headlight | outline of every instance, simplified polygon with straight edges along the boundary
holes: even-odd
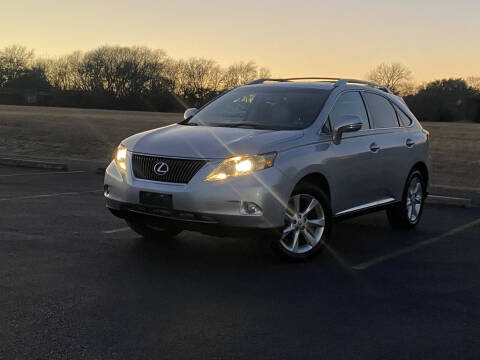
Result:
[[[126,170],[126,164],[127,152],[127,148],[121,144],[120,144],[117,149],[115,156],[115,161],[118,167],[122,170]]]
[[[206,177],[206,181],[217,181],[226,179],[232,177],[247,175],[260,170],[272,167],[276,154],[277,153],[268,153],[270,154],[256,155],[248,155],[231,157],[225,160]]]

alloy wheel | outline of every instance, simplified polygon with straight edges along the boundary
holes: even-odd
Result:
[[[407,217],[410,223],[415,223],[418,219],[423,203],[423,191],[422,184],[419,178],[415,176],[411,180],[407,192],[406,203]]]
[[[280,241],[281,246],[290,252],[297,254],[305,253],[313,249],[320,241],[325,229],[325,212],[320,202],[313,196],[309,194],[295,194],[289,200],[288,208],[285,213],[285,224]]]

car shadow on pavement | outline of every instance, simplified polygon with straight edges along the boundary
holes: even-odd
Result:
[[[448,216],[439,223],[437,219],[445,209],[428,207],[421,224],[413,230],[395,230],[390,227],[384,212],[375,213],[335,224],[332,236],[327,248],[318,256],[305,263],[297,263],[286,260],[273,251],[270,240],[264,237],[216,237],[185,231],[175,238],[146,241],[134,236],[135,240],[132,244],[131,251],[136,257],[140,257],[142,261],[160,266],[174,264],[178,266],[203,266],[219,269],[233,267],[250,267],[300,266],[304,264],[314,264],[323,268],[336,263],[345,269],[376,257],[381,256],[439,235],[469,220],[460,216],[453,218]]]

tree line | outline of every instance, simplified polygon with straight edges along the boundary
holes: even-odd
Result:
[[[252,61],[236,63],[223,68],[214,60],[201,58],[173,59],[163,51],[140,47],[102,46],[87,52],[78,51],[55,59],[35,57],[34,52],[26,47],[14,45],[0,49],[0,103],[20,104],[31,103],[40,105],[162,111],[181,111],[187,107],[199,107],[223,92],[258,78],[267,78],[272,76],[267,68],[260,67]],[[471,121],[480,122],[480,77],[470,77],[466,79],[441,79],[418,85],[413,80],[411,71],[401,63],[379,64],[366,75],[367,79],[388,87],[395,93],[401,96],[421,121]]]
[[[167,111],[177,111],[189,106],[200,106],[226,90],[239,86],[260,77],[270,77],[268,68],[259,67],[252,61],[235,63],[227,67],[222,67],[214,60],[201,58],[175,59],[168,57],[164,51],[140,47],[103,46],[84,53],[77,51],[56,59],[35,58],[33,51],[17,45],[0,49],[0,91],[0,101],[4,103],[15,100],[20,103],[24,102],[22,89],[35,90],[43,99],[44,105],[61,106],[76,106]]]
[[[472,76],[465,79],[456,78],[436,80],[419,85],[413,83],[411,71],[406,67],[399,63],[392,63],[390,64],[381,64],[372,70],[367,76],[368,79],[375,82],[388,87],[396,94],[402,96],[407,104],[417,117],[422,121],[439,121],[443,122],[464,121],[472,121],[480,123],[480,77],[476,77]]]

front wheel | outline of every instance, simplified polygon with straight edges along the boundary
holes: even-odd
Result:
[[[392,206],[391,208],[387,209],[388,220],[393,228],[412,228],[418,224],[422,215],[425,197],[425,184],[423,176],[418,170],[414,170],[409,176],[408,180],[407,180],[401,202]]]
[[[313,256],[323,249],[329,237],[331,225],[331,215],[330,206],[328,198],[321,189],[314,185],[309,183],[302,183],[296,187],[290,197],[285,213],[284,226],[274,241],[275,247],[284,255],[289,259],[298,260],[304,260]]]
[[[129,227],[135,232],[143,237],[148,240],[159,240],[163,238],[171,238],[179,234],[182,230],[182,229],[170,226],[166,227],[158,227],[153,224],[145,222],[140,220],[135,219],[125,219]]]

